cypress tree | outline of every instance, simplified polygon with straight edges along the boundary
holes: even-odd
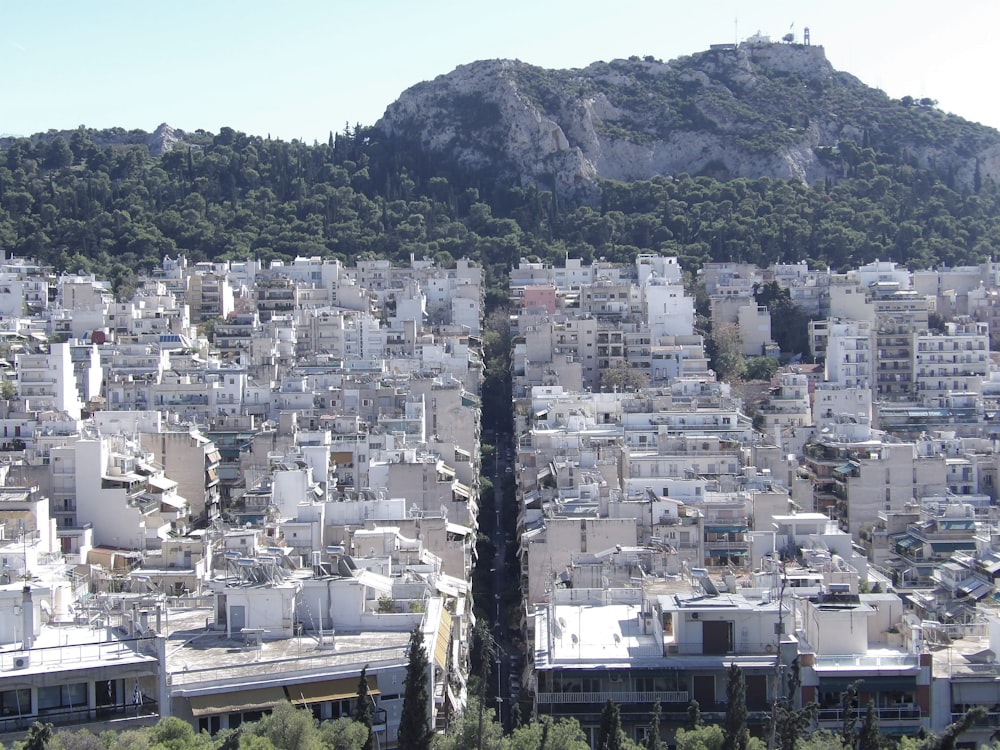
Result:
[[[608,699],[602,712],[597,744],[598,750],[621,750],[622,745],[621,740],[622,733],[619,708],[612,700]]]
[[[367,665],[361,671],[358,684],[355,708],[353,714],[353,720],[367,727],[367,738],[361,750],[374,750],[373,713],[372,699],[369,690],[366,673]]]
[[[854,748],[857,739],[856,735],[858,720],[856,711],[858,691],[863,680],[856,680],[849,685],[841,695],[842,722],[841,737],[842,743],[847,747]]]
[[[652,719],[646,739],[645,744],[646,750],[665,750],[665,745],[661,739],[660,734],[661,706],[659,700],[654,704]]]
[[[862,723],[858,745],[858,750],[880,750],[881,744],[881,740],[878,713],[874,701],[870,699],[868,703],[866,714]]]
[[[729,670],[727,686],[727,706],[723,729],[723,741],[722,750],[747,750],[750,737],[747,725],[747,715],[745,681],[742,670],[734,661]]]
[[[700,710],[700,703],[696,700],[692,699],[687,708],[688,724],[687,729],[692,730],[697,729],[702,726],[702,718]]]
[[[404,694],[398,732],[398,750],[429,750],[434,733],[429,725],[427,678],[429,660],[420,629],[417,625],[411,633],[408,649],[408,662],[404,686]]]

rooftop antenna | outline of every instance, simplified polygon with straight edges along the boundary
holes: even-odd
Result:
[[[738,28],[738,17],[734,17],[734,44],[739,45]]]
[[[805,27],[803,31],[803,43],[806,47],[810,45],[810,31],[809,27]]]

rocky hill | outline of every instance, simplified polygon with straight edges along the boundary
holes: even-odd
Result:
[[[205,140],[201,137],[191,139],[188,134],[163,122],[151,133],[141,130],[126,130],[122,128],[98,129],[81,128],[76,130],[51,130],[33,135],[28,139],[33,143],[47,143],[58,137],[68,142],[72,140],[75,134],[83,134],[98,148],[114,147],[145,146],[154,157],[172,149],[176,144],[199,145]],[[6,149],[21,138],[17,137],[2,137],[0,141],[0,150]]]
[[[508,184],[533,184],[584,200],[596,198],[599,178],[624,181],[682,173],[720,177],[774,177],[813,181],[845,175],[856,150],[872,148],[880,160],[933,169],[958,188],[971,187],[976,180],[1000,180],[1000,133],[936,109],[932,100],[896,100],[829,65],[822,47],[793,44],[743,44],[736,48],[714,49],[666,63],[650,58],[598,62],[580,70],[548,70],[511,60],[478,61],[406,90],[374,127],[387,140],[464,171]]]

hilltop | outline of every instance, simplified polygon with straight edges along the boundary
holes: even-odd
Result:
[[[233,130],[181,132],[164,124],[151,133],[123,129],[56,131],[0,142],[0,250],[68,270],[97,273],[127,292],[141,271],[182,253],[192,261],[223,259],[287,260],[297,256],[411,258],[433,257],[444,267],[463,257],[482,263],[499,290],[500,281],[521,258],[631,261],[639,252],[676,255],[691,273],[709,261],[799,262],[840,269],[882,259],[907,264],[910,268],[981,263],[1000,246],[1000,133],[938,110],[932,100],[894,99],[831,67],[821,47],[770,44],[711,50],[666,63],[649,58],[594,63],[581,70],[550,71],[511,60],[473,63],[405,91],[376,125],[336,133],[325,143],[286,142]]]
[[[821,46],[746,43],[664,62],[648,57],[594,63],[580,70],[548,70],[513,60],[478,61],[408,89],[387,110],[374,129],[386,140],[502,184],[554,188],[563,196],[593,200],[599,179],[627,181],[684,173],[727,179],[736,177],[793,179],[809,183],[845,175],[846,165],[838,147],[846,141],[903,164],[936,171],[958,188],[970,188],[976,179],[1000,178],[1000,133],[938,110],[932,100],[894,99],[830,65]]]

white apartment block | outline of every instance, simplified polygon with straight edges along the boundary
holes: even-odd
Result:
[[[990,354],[988,324],[965,319],[946,323],[946,333],[922,331],[913,333],[913,366],[915,395],[924,406],[938,406],[949,393],[978,393],[990,370]]]

